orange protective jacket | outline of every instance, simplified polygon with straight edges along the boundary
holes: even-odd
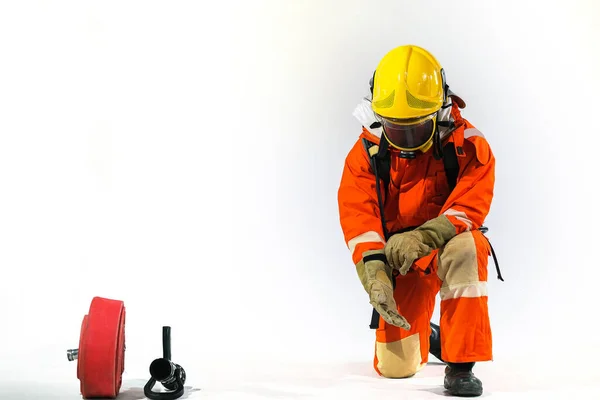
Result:
[[[457,234],[470,230],[478,229],[483,224],[491,205],[495,180],[495,158],[483,134],[461,115],[458,106],[453,102],[451,113],[456,127],[445,140],[454,142],[459,166],[459,172],[455,189],[450,193],[442,160],[436,160],[431,150],[413,159],[399,158],[392,147],[390,178],[388,192],[384,194],[384,208],[387,231],[393,232],[419,225],[444,213],[456,227]],[[371,168],[369,157],[362,143],[362,137],[379,145],[380,139],[363,127],[362,133],[347,155],[338,192],[339,217],[345,240],[355,264],[361,260],[365,251],[384,248],[385,243],[381,222],[374,174]],[[414,263],[417,267],[426,268],[430,260],[426,257]]]

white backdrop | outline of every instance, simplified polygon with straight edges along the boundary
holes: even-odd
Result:
[[[185,366],[192,383],[203,386],[206,372],[218,366],[215,375],[246,363],[274,368],[277,362],[371,362],[374,332],[368,329],[371,309],[346,248],[338,221],[337,190],[345,156],[361,130],[351,111],[368,89],[368,80],[381,56],[398,44],[413,43],[431,50],[445,67],[450,86],[468,102],[463,114],[486,135],[497,158],[496,196],[487,223],[506,282],[498,282],[490,257],[490,304],[496,361],[523,365],[553,365],[557,375],[592,366],[600,355],[600,337],[594,333],[600,263],[596,259],[598,130],[595,123],[600,80],[598,4],[592,1],[539,2],[535,1],[298,1],[214,2],[103,1],[7,2],[0,5],[0,294],[0,380],[55,379],[75,381],[75,364],[66,362],[66,349],[77,346],[80,323],[94,295],[122,299],[127,307],[127,374],[146,379],[149,361],[161,355],[161,325],[172,325],[174,360]]]

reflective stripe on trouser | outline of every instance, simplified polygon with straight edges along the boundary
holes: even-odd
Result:
[[[400,314],[406,317],[412,328],[408,331],[389,325],[380,317],[376,338],[374,368],[382,376],[393,378],[411,377],[427,363],[429,355],[430,320],[435,306],[435,297],[438,292],[441,298],[440,319],[442,358],[448,362],[471,362],[488,361],[492,359],[492,339],[488,312],[486,287],[488,258],[490,254],[489,243],[480,231],[475,230],[459,234],[439,250],[430,265],[431,273],[425,276],[411,270],[406,276],[397,276],[394,295]]]

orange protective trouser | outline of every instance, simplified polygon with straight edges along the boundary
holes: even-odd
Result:
[[[487,268],[490,251],[489,243],[480,231],[469,231],[456,236],[440,249],[434,252],[428,265],[430,273],[425,275],[413,269],[406,275],[397,277],[394,295],[400,314],[406,317],[411,326],[409,331],[388,324],[380,317],[376,337],[374,367],[378,374],[385,377],[398,378],[412,376],[428,362],[430,323],[435,305],[435,295],[440,292],[440,323],[442,359],[447,362],[467,362],[488,361],[492,359],[492,341],[487,301]]]

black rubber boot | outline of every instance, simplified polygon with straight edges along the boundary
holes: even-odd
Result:
[[[451,395],[461,397],[474,397],[481,396],[483,392],[482,382],[473,374],[472,369],[475,363],[448,363],[445,372],[444,386]]]
[[[429,339],[429,346],[430,344],[429,352],[438,359],[443,362],[441,355],[441,344],[440,327],[432,322],[430,322],[431,332]]]

